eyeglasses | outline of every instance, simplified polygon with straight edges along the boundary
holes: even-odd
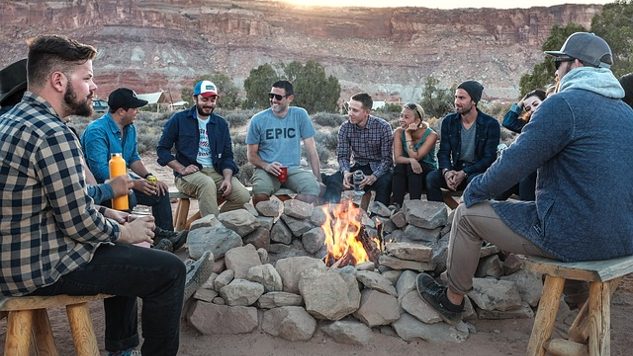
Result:
[[[279,101],[280,101],[284,98],[288,96],[289,95],[283,95],[271,93],[269,93],[269,99],[273,99],[274,98]]]
[[[568,57],[570,58],[556,58],[554,61],[556,71],[557,70],[558,70],[562,63],[565,62],[571,62],[575,61],[575,58],[574,58]]]

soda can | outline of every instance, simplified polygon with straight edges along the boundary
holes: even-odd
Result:
[[[157,178],[153,176],[149,175],[146,179],[153,184],[157,184]]]

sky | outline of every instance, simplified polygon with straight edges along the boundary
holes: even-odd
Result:
[[[579,4],[604,4],[614,2],[613,0],[528,0],[515,2],[507,0],[405,0],[278,0],[300,5],[342,6],[365,7],[404,7],[408,6],[446,9],[475,7],[474,8],[492,7],[497,8],[527,8],[537,6],[551,6],[568,3]]]

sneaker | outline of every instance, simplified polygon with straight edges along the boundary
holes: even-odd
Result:
[[[185,262],[187,270],[184,295],[184,300],[187,301],[203,283],[207,281],[212,274],[214,261],[210,259],[211,253],[210,251],[206,251],[201,258],[195,261],[191,260]]]
[[[142,356],[141,352],[137,350],[133,349],[129,349],[127,350],[123,350],[115,352],[108,352],[107,356]]]
[[[168,239],[171,243],[173,252],[179,249],[185,244],[189,231],[187,230],[177,232],[161,229],[157,227],[155,231],[155,240],[159,241],[159,242],[163,239]]]
[[[173,247],[172,243],[169,239],[165,238],[164,238],[160,240],[152,247],[155,249],[164,251],[169,252],[173,252]]]
[[[420,273],[416,278],[416,289],[421,298],[430,306],[434,308],[442,319],[453,326],[461,321],[461,314],[464,309],[464,301],[459,305],[455,305],[450,302],[446,294],[447,287],[437,283],[433,277],[425,273]]]

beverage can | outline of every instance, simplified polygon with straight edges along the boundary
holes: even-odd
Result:
[[[153,184],[157,184],[157,178],[151,175],[146,178],[146,179]]]
[[[365,177],[364,173],[362,171],[358,170],[353,173],[353,182],[354,190],[355,194],[359,195],[363,195],[364,193],[363,189],[359,188],[361,183]]]

